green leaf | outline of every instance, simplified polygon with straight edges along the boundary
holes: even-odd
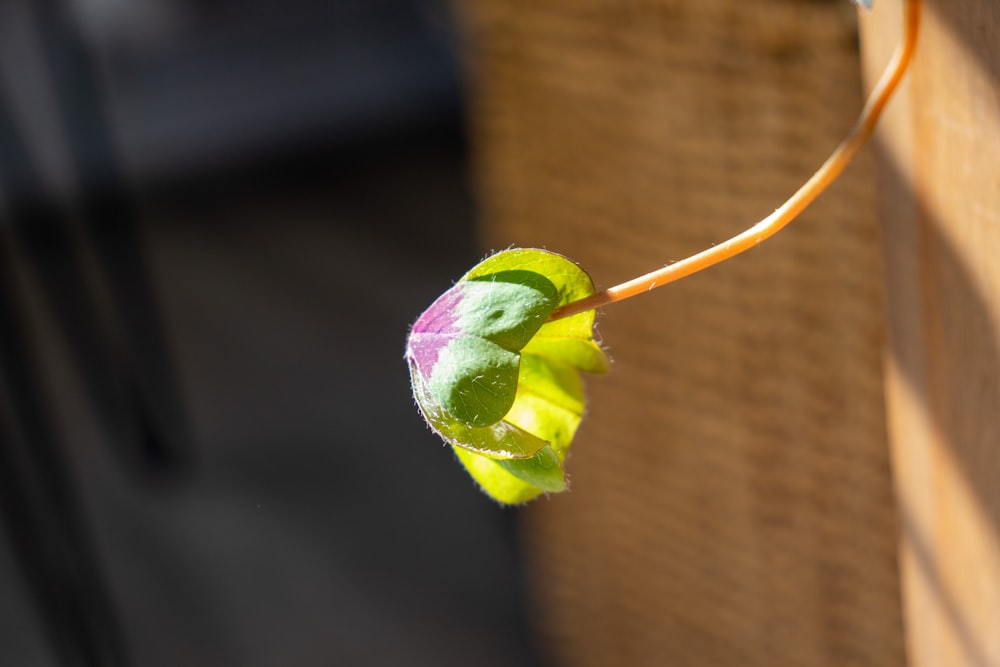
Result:
[[[561,255],[544,250],[519,248],[500,252],[485,259],[465,274],[461,280],[469,280],[493,275],[507,271],[521,271],[535,273],[547,279],[557,290],[558,305],[573,302],[590,295],[594,292],[593,284],[588,275],[578,265]],[[590,321],[593,322],[593,311],[589,311]]]
[[[600,374],[606,373],[609,368],[609,362],[605,353],[601,348],[592,338],[586,339],[577,337],[544,335],[545,327],[521,350],[522,356],[530,354],[548,359],[555,362],[560,362],[585,372]]]
[[[508,270],[466,279],[459,283],[463,296],[459,309],[458,327],[463,333],[488,340],[508,350],[516,352],[526,345],[536,333],[558,304],[558,295],[555,286],[544,276],[529,271],[517,270]]]
[[[516,393],[520,356],[490,341],[475,337],[462,335],[451,340],[440,352],[427,386],[448,414],[471,426],[486,426],[497,422],[509,411]]]
[[[583,371],[593,373],[606,373],[609,366],[607,356],[593,338],[595,311],[591,310],[544,324],[523,348],[522,352],[536,354],[569,364]],[[506,270],[535,271],[544,275],[557,290],[557,307],[580,300],[594,293],[593,283],[588,275],[577,265],[561,255],[536,249],[513,249],[489,257],[467,273],[463,280],[485,276],[497,271]]]
[[[594,287],[587,273],[565,257],[539,249],[515,249],[495,254],[474,267],[422,314],[411,331],[406,351],[416,401],[429,425],[454,447],[458,459],[488,495],[505,504],[521,503],[546,492],[558,492],[567,488],[563,463],[584,412],[584,396],[579,371],[602,373],[608,370],[608,359],[593,337],[594,310],[549,322],[548,317],[560,306],[593,295]]]
[[[434,399],[419,376],[414,376],[413,387],[416,400],[429,426],[451,445],[494,457],[506,459],[530,458],[547,445],[545,441],[508,422],[500,420],[493,424],[483,427],[476,427],[462,422],[446,412]]]
[[[487,494],[503,504],[519,504],[531,500],[545,492],[559,492],[565,490],[566,484],[561,465],[551,448],[547,447],[539,452],[538,456],[531,459],[511,460],[496,460],[456,447],[454,450],[459,460]]]
[[[504,420],[535,435],[549,443],[562,459],[569,446],[584,413],[584,399],[582,382],[578,372],[568,365],[557,363],[541,357],[525,354],[522,359],[516,400]]]

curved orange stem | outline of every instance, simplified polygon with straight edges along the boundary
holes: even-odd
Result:
[[[558,319],[633,297],[695,273],[756,246],[773,235],[793,220],[833,183],[869,139],[883,110],[898,86],[912,59],[917,40],[920,12],[920,0],[904,0],[903,36],[883,74],[872,91],[854,126],[846,137],[809,180],[804,184],[780,207],[752,227],[722,243],[677,262],[602,291],[584,299],[567,304],[554,312],[550,319]]]

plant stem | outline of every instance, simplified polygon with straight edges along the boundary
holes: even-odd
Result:
[[[784,204],[752,227],[722,243],[677,262],[602,291],[584,299],[567,304],[554,312],[549,320],[558,319],[633,297],[695,273],[756,246],[773,235],[793,220],[833,183],[870,137],[884,108],[897,88],[913,57],[919,28],[920,0],[903,0],[903,34],[890,62],[871,93],[854,126],[846,137],[809,180],[804,183]]]

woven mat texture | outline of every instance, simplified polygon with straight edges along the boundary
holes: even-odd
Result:
[[[614,362],[610,376],[587,379],[590,407],[569,462],[572,492],[538,502],[523,511],[528,581],[541,651],[552,664],[569,666],[646,665],[900,665],[904,662],[896,555],[896,522],[887,453],[881,375],[883,332],[880,255],[874,215],[873,167],[866,153],[819,202],[779,236],[746,255],[648,295],[606,308],[599,329]],[[772,211],[823,161],[849,127],[861,105],[855,10],[846,2],[774,0],[480,0],[460,5],[469,73],[471,124],[484,247],[543,246],[581,262],[602,288],[722,241]]]

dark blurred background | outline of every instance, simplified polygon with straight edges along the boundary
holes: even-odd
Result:
[[[442,0],[9,0],[0,4],[0,508],[0,664],[11,667],[62,665],[535,665],[523,600],[513,514],[487,501],[421,422],[412,403],[401,352],[409,321],[481,255],[473,234],[455,23]]]

